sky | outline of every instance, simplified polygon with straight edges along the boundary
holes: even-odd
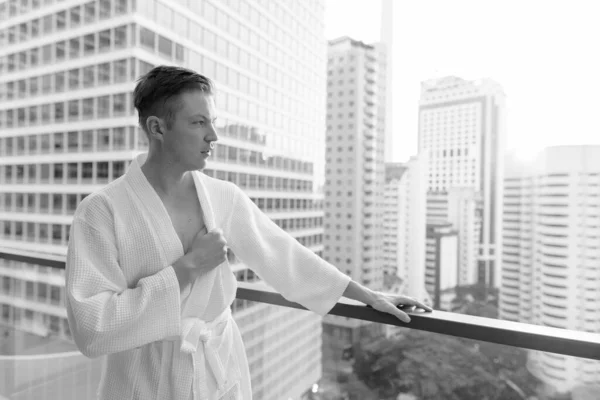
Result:
[[[600,144],[600,25],[597,18],[600,6],[596,0],[566,0],[562,1],[514,0],[491,1],[486,0],[394,0],[393,65],[394,161],[405,161],[417,152],[418,120],[418,105],[420,94],[420,82],[449,75],[471,80],[490,78],[501,84],[506,95],[507,109],[507,150],[525,159],[547,146],[563,145]],[[379,40],[381,4],[374,0],[325,0],[325,33],[328,40],[345,35],[369,43]]]

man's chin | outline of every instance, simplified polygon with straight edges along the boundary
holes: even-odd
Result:
[[[202,171],[206,168],[207,164],[206,160],[201,160],[196,166],[198,171]]]

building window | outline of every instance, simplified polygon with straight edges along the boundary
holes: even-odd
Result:
[[[94,87],[96,85],[95,78],[95,66],[88,66],[83,69],[83,86],[86,88],[90,87]]]
[[[62,61],[66,58],[66,41],[63,41],[56,43],[55,50],[55,58],[57,62]]]
[[[77,179],[78,173],[78,164],[76,163],[68,163],[68,179],[74,181],[78,180]]]
[[[97,175],[98,179],[103,179],[108,180],[108,162],[99,162],[97,165],[97,170],[98,168]]]
[[[81,135],[82,151],[93,151],[94,139],[94,131],[90,130],[84,130],[86,131],[82,131]],[[89,118],[93,118],[93,114],[89,114]],[[85,115],[85,108],[84,110],[84,117]],[[84,101],[84,106],[85,104],[85,99]],[[92,102],[92,106],[93,108],[93,104]]]
[[[89,23],[94,22],[96,18],[96,12],[95,1],[91,1],[85,4],[84,5],[84,20],[86,24]]]
[[[119,60],[113,62],[114,79],[116,83],[124,82],[127,81],[128,77],[127,70],[127,60]]]
[[[109,51],[111,47],[111,31],[107,29],[108,30],[101,31],[99,34],[99,51],[102,52]]]
[[[112,1],[110,0],[99,0],[99,16],[100,20],[108,18],[111,16],[111,5]]]
[[[125,132],[125,128],[123,127],[119,127],[117,128],[113,128],[113,136],[112,134],[113,142],[113,150],[123,150],[127,149],[127,136]]]
[[[65,91],[66,81],[65,76],[66,72],[59,72],[54,76],[55,80],[55,92],[61,92]]]
[[[124,93],[122,94],[113,95],[113,116],[121,116],[125,115],[126,111],[126,96]]]
[[[70,28],[74,28],[78,26],[81,22],[81,17],[80,6],[76,6],[71,8],[69,13],[70,19]]]
[[[94,54],[96,49],[95,34],[87,34],[89,35],[85,35],[83,39],[84,55],[89,55]]]
[[[70,213],[74,212],[76,210],[78,203],[76,194],[67,194],[67,212]],[[53,235],[58,234],[57,240],[58,238],[60,241],[61,234],[61,225],[53,225]],[[83,165],[89,165],[90,170],[91,168],[91,163],[86,163]]]
[[[55,103],[54,106],[54,114],[55,122],[64,122],[64,104],[62,103]]]
[[[125,171],[125,162],[123,161],[115,161],[117,162],[113,162],[113,179],[116,179],[123,175]]]
[[[68,102],[69,121],[77,121],[79,118],[79,101],[77,100],[73,100]]]
[[[54,169],[53,167],[54,175],[53,173],[55,183],[62,183],[63,179],[63,164],[54,164]]]
[[[57,31],[60,31],[65,29],[66,27],[66,11],[61,11],[56,14],[56,27]]]
[[[154,52],[155,44],[155,33],[151,31],[148,29],[141,27],[140,30],[140,44],[144,47],[153,52]]]
[[[46,16],[42,19],[42,30],[44,34],[50,33],[53,29],[53,18],[54,16],[55,15],[51,14]]]
[[[127,26],[122,26],[114,29],[114,45],[115,49],[124,48],[128,45],[127,40]]]
[[[67,140],[68,150],[70,152],[78,152],[78,150],[79,136],[77,131],[71,131],[73,132],[68,132],[67,136],[68,136]]]
[[[44,303],[46,302],[48,297],[47,292],[48,285],[47,284],[42,282],[38,282],[38,301],[42,303]]]
[[[80,38],[76,37],[78,38],[73,38],[69,40],[69,58],[72,59],[76,59],[80,57],[81,51],[81,44]]]
[[[102,96],[97,99],[98,103],[97,112],[98,118],[105,118],[109,117],[110,113],[110,97],[108,96]]]
[[[109,151],[110,139],[109,129],[101,129],[97,131],[97,147],[98,151]]]
[[[46,164],[48,163],[44,164],[40,164],[40,178],[42,183],[46,183],[49,181],[50,173],[50,164]]]
[[[173,42],[170,40],[164,37],[159,35],[158,38],[158,48],[159,54],[165,57],[170,59],[172,55],[172,48]]]

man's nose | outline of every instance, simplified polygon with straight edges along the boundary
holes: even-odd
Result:
[[[209,133],[206,138],[207,141],[211,142],[215,142],[219,140],[219,137],[217,133],[216,127],[213,124],[212,126]]]

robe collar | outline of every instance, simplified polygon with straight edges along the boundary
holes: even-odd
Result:
[[[125,175],[125,178],[151,217],[156,229],[155,233],[159,236],[159,240],[168,259],[172,259],[180,257],[184,255],[184,251],[183,246],[176,232],[167,210],[159,196],[146,177],[141,168],[147,160],[148,153],[142,153],[135,157]],[[208,232],[215,229],[215,218],[209,196],[204,181],[204,175],[198,171],[192,171],[192,175],[203,216],[204,223]]]

